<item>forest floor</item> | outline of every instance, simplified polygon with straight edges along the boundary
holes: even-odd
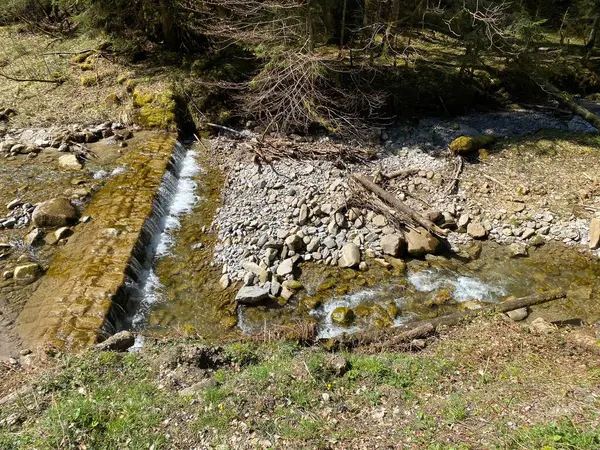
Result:
[[[298,448],[364,449],[381,448],[444,449],[600,449],[600,351],[597,327],[538,329],[497,316],[438,333],[420,353],[388,349],[373,355],[359,348],[351,352],[331,352],[319,346],[308,347],[284,341],[262,342],[247,341],[216,343],[174,338],[150,342],[138,353],[87,352],[79,355],[49,354],[35,351],[0,364],[0,449],[45,448],[111,449]],[[64,78],[62,83],[17,82],[0,77],[0,108],[11,107],[19,113],[7,124],[0,123],[0,131],[78,123],[88,125],[110,120],[130,125],[134,122],[132,90],[139,85],[158,91],[172,84],[172,74],[159,63],[124,64],[99,51],[82,63],[74,61],[80,51],[100,48],[102,40],[84,37],[52,43],[48,39],[24,34],[19,37],[0,29],[0,39],[11,44],[0,48],[0,71],[18,78]],[[593,170],[597,137],[576,138],[562,134],[504,142],[487,161],[465,168],[466,186],[484,207],[497,207],[498,198],[514,197],[521,186],[544,187],[544,192],[531,194],[536,201],[553,200],[564,216],[579,215],[588,219],[589,211],[573,211],[567,204],[590,203],[596,198],[598,179]],[[9,166],[49,172],[42,157]],[[23,183],[3,188],[3,200],[20,191]],[[552,176],[545,179],[540,159],[550,164]],[[70,176],[52,189],[67,188]],[[46,198],[32,196],[33,204]],[[563,164],[565,156],[575,164]],[[110,159],[110,168],[119,161]],[[483,171],[494,179],[484,179]],[[532,173],[525,163],[535,166]]]

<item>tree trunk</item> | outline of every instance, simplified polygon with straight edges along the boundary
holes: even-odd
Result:
[[[347,4],[347,0],[343,0],[343,4],[341,22],[340,36],[339,51],[339,56],[343,58],[343,53],[345,34],[346,20]]]
[[[566,106],[575,114],[580,116],[594,127],[600,130],[600,118],[584,107],[580,105],[568,94],[560,90],[553,85],[547,82],[542,85],[545,91],[554,97],[560,102]]]
[[[167,46],[171,49],[176,50],[179,46],[179,42],[175,25],[174,17],[172,9],[169,0],[160,0],[161,24],[162,31],[163,37]]]
[[[597,37],[598,28],[600,24],[600,15],[597,15],[594,19],[588,41],[586,44],[586,49],[590,50],[594,48]]]

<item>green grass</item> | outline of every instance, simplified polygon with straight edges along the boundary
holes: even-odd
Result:
[[[196,393],[182,398],[177,392],[206,376],[204,369],[195,368],[193,360],[181,362],[180,344],[162,344],[138,354],[103,353],[61,358],[61,366],[36,381],[35,395],[0,410],[0,449],[40,448],[75,449],[137,449],[188,448],[209,442],[212,447],[237,448],[230,438],[237,435],[246,440],[250,433],[260,441],[270,442],[273,448],[324,448],[336,443],[344,448],[354,448],[353,442],[374,443],[386,439],[406,448],[441,449],[490,448],[573,449],[599,449],[600,432],[591,426],[575,425],[571,422],[531,416],[526,423],[518,419],[522,407],[541,400],[531,388],[545,382],[511,359],[504,370],[487,370],[488,377],[482,382],[475,360],[465,366],[447,355],[460,353],[463,343],[454,342],[448,354],[398,354],[385,352],[375,355],[339,353],[334,358],[347,362],[342,371],[333,363],[334,355],[319,348],[306,348],[284,343],[257,344],[241,343],[226,345],[220,350],[219,365],[207,374],[214,382]],[[581,410],[586,423],[594,423],[599,417],[596,409]],[[506,391],[512,376],[519,376],[519,386]],[[590,390],[595,384],[582,379],[575,384]],[[488,439],[483,447],[475,445],[483,435]],[[3,420],[18,417],[4,426]]]

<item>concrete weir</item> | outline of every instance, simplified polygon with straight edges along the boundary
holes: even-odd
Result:
[[[33,349],[48,346],[74,351],[93,345],[103,336],[121,327],[123,319],[132,313],[129,299],[131,289],[136,289],[145,259],[153,256],[147,254],[153,238],[157,233],[177,175],[178,163],[186,152],[173,134],[157,134],[130,150],[121,160],[125,170],[112,177],[94,197],[83,214],[92,218],[91,222],[78,225],[75,233],[53,259],[45,276],[19,316],[16,324],[23,348]]]

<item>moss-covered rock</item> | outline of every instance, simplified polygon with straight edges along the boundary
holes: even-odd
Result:
[[[331,321],[339,325],[346,326],[350,325],[354,322],[355,316],[354,311],[348,307],[339,307],[335,308],[331,314]]]
[[[457,155],[465,155],[489,146],[493,144],[496,140],[496,137],[492,136],[485,135],[483,136],[462,136],[456,139],[450,144],[450,148],[451,152]]]
[[[176,105],[173,94],[170,90],[166,90],[156,93],[137,87],[133,93],[133,104],[136,109],[135,114],[135,121],[140,125],[147,128],[157,128],[171,130],[176,130]]]
[[[312,297],[306,297],[302,299],[301,304],[309,310],[312,310],[318,308],[321,304],[322,302],[320,298]]]

